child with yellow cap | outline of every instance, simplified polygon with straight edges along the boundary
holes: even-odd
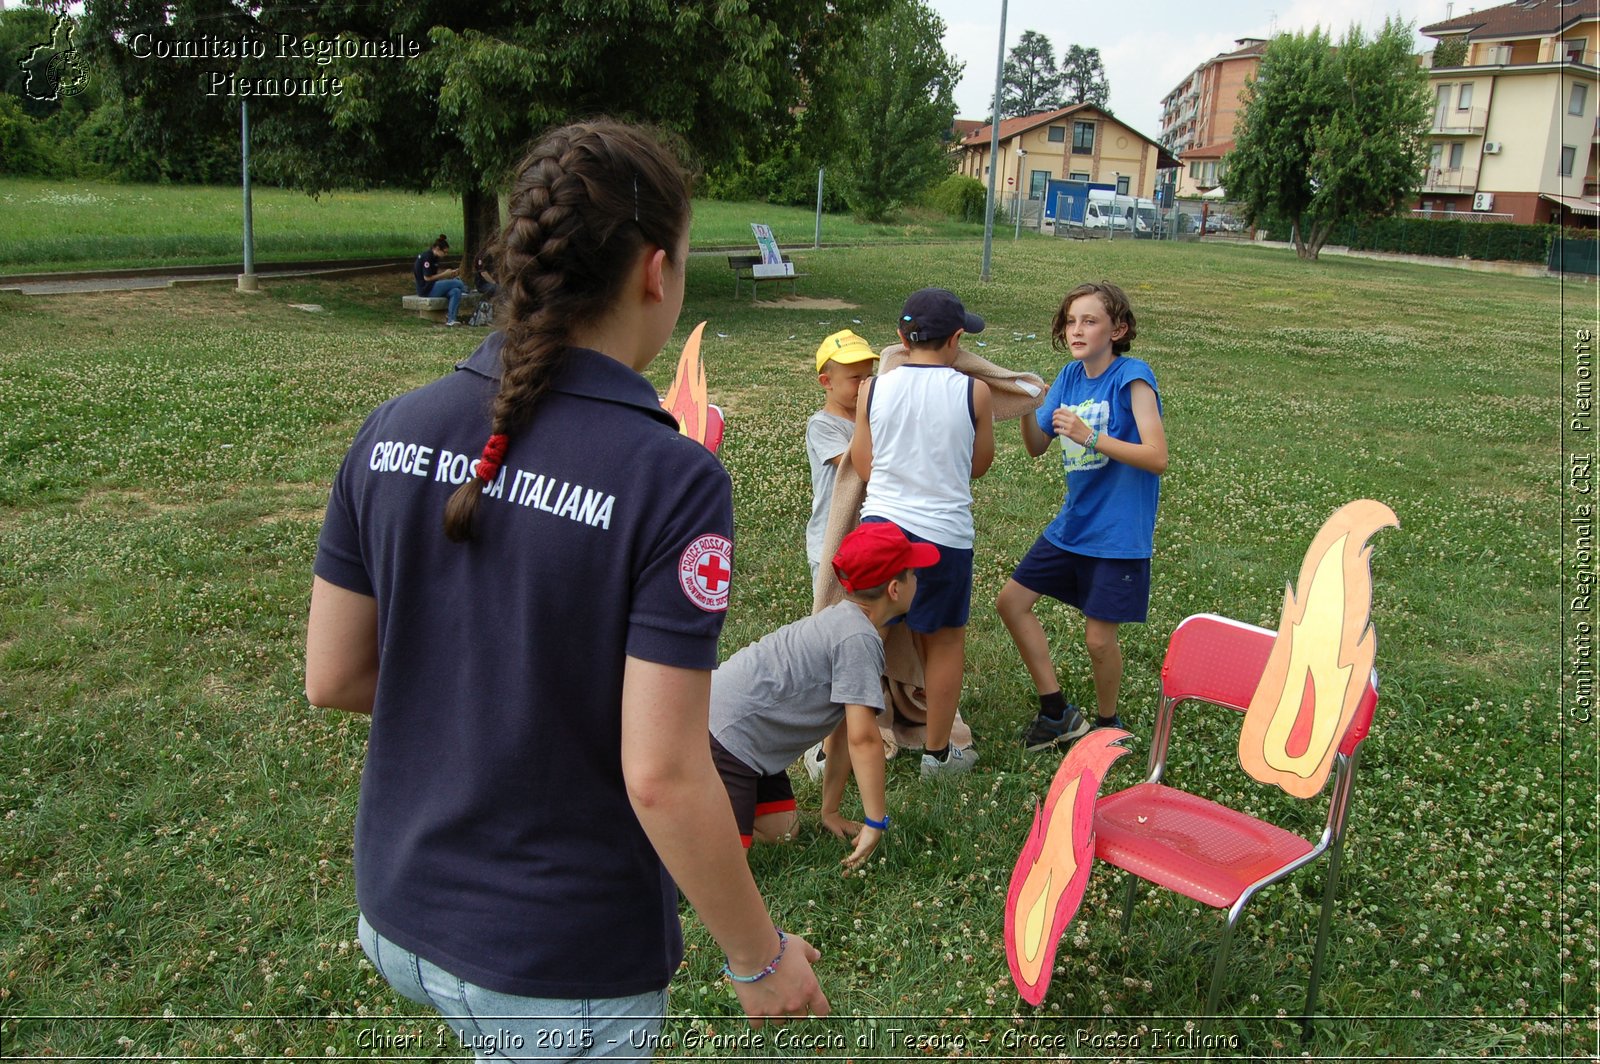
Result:
[[[806,442],[813,492],[811,515],[806,527],[806,546],[811,575],[814,581],[821,559],[826,525],[840,461],[848,454],[855,427],[858,392],[864,382],[873,375],[879,355],[864,339],[847,328],[833,334],[823,340],[816,353],[816,372],[825,396],[824,407],[812,415],[807,424]]]

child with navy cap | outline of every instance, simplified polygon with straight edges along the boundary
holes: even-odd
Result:
[[[940,563],[921,574],[918,596],[905,617],[923,662],[927,714],[926,737],[920,772],[925,777],[956,775],[970,770],[977,756],[974,748],[953,749],[949,739],[959,706],[972,584],[974,531],[970,482],[989,470],[995,450],[991,393],[987,384],[953,369],[963,334],[984,329],[984,319],[967,311],[952,291],[926,287],[907,298],[898,321],[899,335],[909,351],[905,364],[871,379],[861,392],[851,453],[853,466],[866,485],[862,521],[894,521],[915,541],[933,543],[939,547]]]
[[[908,611],[919,586],[917,570],[938,564],[941,552],[934,545],[910,540],[898,526],[888,522],[869,522],[844,537],[832,564],[847,597],[824,610],[785,626],[735,653],[713,673],[710,712],[712,755],[728,791],[743,844],[789,841],[798,827],[798,811],[785,767],[816,741],[824,740],[822,823],[829,832],[855,844],[842,863],[856,868],[870,856],[889,825],[884,788],[885,765],[877,717],[883,711],[884,627]],[[838,808],[852,768],[860,794],[864,819],[859,823],[842,818]]]

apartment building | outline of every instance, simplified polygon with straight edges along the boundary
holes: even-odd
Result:
[[[1419,32],[1438,41],[1429,75],[1434,107],[1429,134],[1429,155],[1416,208],[1434,214],[1469,214],[1506,221],[1594,226],[1600,214],[1600,122],[1597,118],[1600,77],[1600,7],[1592,0],[1518,0],[1421,27]],[[1461,50],[1465,52],[1440,65],[1440,54]]]
[[[1240,97],[1247,81],[1256,74],[1268,42],[1259,38],[1239,38],[1233,51],[1221,53],[1199,65],[1162,100],[1162,125],[1158,140],[1182,162],[1177,189],[1178,196],[1196,196],[1220,184],[1220,159],[1233,146],[1235,124],[1241,105]]]

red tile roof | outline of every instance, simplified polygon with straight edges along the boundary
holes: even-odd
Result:
[[[1592,0],[1516,0],[1514,2],[1465,14],[1420,28],[1422,34],[1438,37],[1469,33],[1476,39],[1528,36],[1548,36],[1566,29],[1576,23],[1595,20],[1600,17]]]
[[[1182,161],[1186,162],[1198,160],[1221,159],[1223,155],[1235,147],[1235,140],[1229,139],[1202,146],[1184,150],[1181,154]]]
[[[1089,103],[1080,103],[1046,112],[1041,112],[1002,120],[999,127],[1000,140],[1003,142],[1039,126],[1046,125],[1079,113],[1100,117],[1117,123],[1159,149],[1157,169],[1176,167],[1177,162],[1159,142],[1133,129],[1109,113]],[[992,123],[985,123],[963,136],[961,147],[973,149],[987,149],[992,139]]]

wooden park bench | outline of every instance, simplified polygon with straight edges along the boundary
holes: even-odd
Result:
[[[735,294],[737,298],[744,283],[750,282],[753,301],[756,295],[758,284],[764,282],[789,282],[791,286],[791,294],[797,294],[797,280],[806,274],[798,272],[786,273],[781,275],[757,276],[754,271],[755,267],[763,262],[760,254],[727,255],[728,266],[734,272],[735,284]],[[781,257],[784,264],[792,265],[792,260],[786,255]]]
[[[425,297],[413,295],[402,296],[402,306],[404,310],[416,312],[423,319],[438,322],[445,322],[449,303],[448,297]],[[458,319],[463,321],[471,315],[481,298],[481,294],[473,291],[468,291],[462,295],[458,308]]]

